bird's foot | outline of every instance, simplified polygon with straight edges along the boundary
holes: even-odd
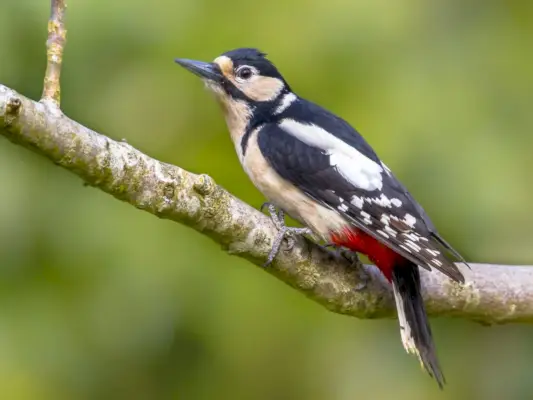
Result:
[[[350,250],[342,246],[340,246],[334,243],[327,243],[321,246],[322,247],[336,258],[339,259],[343,259],[347,261],[351,264],[356,264],[360,263],[357,253]],[[328,250],[331,248],[333,250]]]
[[[308,228],[289,227],[285,225],[284,217],[285,215],[283,211],[276,209],[275,205],[267,202],[261,206],[261,211],[263,211],[264,207],[268,207],[271,219],[278,231],[267,260],[264,265],[265,267],[271,264],[274,259],[279,252],[282,243],[284,239],[287,241],[287,251],[291,251],[294,246],[296,236],[306,235],[313,235],[313,232]]]
[[[366,288],[368,283],[370,282],[370,278],[366,271],[364,266],[361,262],[356,252],[350,250],[342,246],[338,246],[337,244],[333,243],[328,243],[322,246],[326,249],[333,248],[333,256],[338,259],[342,258],[343,259],[349,262],[351,266],[355,268],[357,279],[358,282],[354,288],[356,291],[360,291]]]

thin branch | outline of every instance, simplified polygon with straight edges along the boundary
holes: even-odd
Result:
[[[0,133],[11,141],[39,153],[58,165],[80,176],[87,184],[98,188],[131,205],[160,217],[185,224],[210,237],[229,253],[246,259],[259,266],[266,260],[275,235],[275,229],[269,218],[231,195],[206,175],[196,175],[175,166],[157,161],[123,142],[118,142],[97,133],[68,118],[58,110],[33,101],[0,84]],[[374,266],[366,266],[363,275],[345,260],[335,258],[329,253],[312,243],[299,239],[291,251],[282,251],[266,271],[333,311],[362,318],[393,317],[394,311],[390,289]],[[488,324],[514,322],[533,323],[533,267],[471,264],[472,270],[462,269],[468,282],[464,285],[455,284],[438,272],[421,271],[424,294],[429,315],[462,317]],[[355,290],[367,280],[364,290]]]
[[[51,15],[48,24],[47,55],[47,65],[45,74],[42,98],[44,102],[48,101],[57,106],[60,106],[60,78],[63,55],[64,48],[66,40],[66,31],[64,23],[64,17],[66,9],[66,5],[65,0],[51,0]]]

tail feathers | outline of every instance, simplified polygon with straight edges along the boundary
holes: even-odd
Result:
[[[420,361],[422,366],[437,382],[442,390],[445,380],[437,358],[436,352],[428,319],[421,294],[420,277],[418,266],[410,262],[396,267],[392,270],[392,285],[397,308],[403,346],[407,352],[416,355]]]

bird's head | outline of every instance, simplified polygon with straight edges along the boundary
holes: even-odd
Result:
[[[229,106],[235,102],[245,103],[249,106],[265,105],[269,104],[273,105],[280,99],[282,95],[290,92],[290,88],[275,66],[266,58],[266,54],[256,49],[248,48],[241,48],[223,53],[212,62],[205,62],[180,58],[175,60],[178,64],[200,77],[223,105]]]

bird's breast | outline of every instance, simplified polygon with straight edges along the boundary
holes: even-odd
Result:
[[[250,134],[246,151],[242,159],[243,167],[252,182],[263,195],[271,202],[280,208],[293,218],[308,227],[325,240],[329,239],[330,232],[340,230],[348,224],[344,218],[337,212],[321,205],[312,199],[290,182],[282,178],[269,164],[261,152],[257,142],[257,135],[260,127]]]

